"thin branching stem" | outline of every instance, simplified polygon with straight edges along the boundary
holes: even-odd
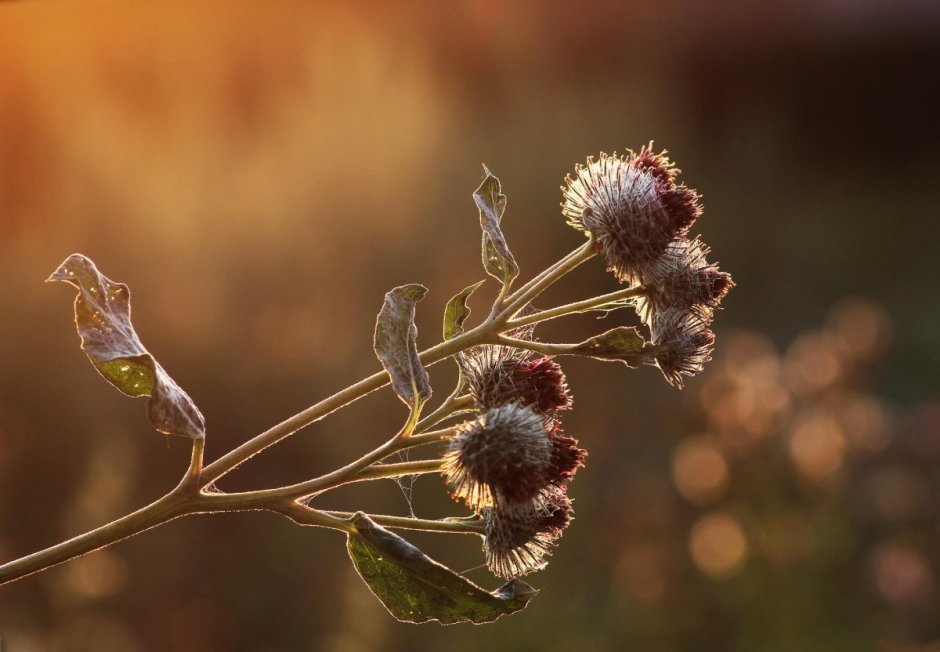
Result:
[[[397,463],[375,464],[361,471],[349,479],[346,483],[392,478],[399,478],[405,476],[426,474],[439,472],[444,462],[442,459],[426,459]]]
[[[249,498],[256,498],[260,500],[299,499],[315,495],[345,484],[372,465],[397,452],[430,443],[442,441],[453,435],[453,428],[404,438],[394,437],[382,445],[356,460],[338,469],[313,479],[290,485],[277,488],[245,492],[240,495]]]
[[[559,355],[571,352],[574,345],[570,344],[564,344],[546,343],[537,341],[525,340],[511,337],[504,335],[499,335],[497,343],[515,348],[530,350],[545,355]]]
[[[482,535],[484,531],[483,520],[477,517],[466,518],[462,517],[439,519],[422,519],[414,517],[410,517],[387,515],[376,515],[368,514],[369,518],[377,524],[391,528],[453,533]],[[356,515],[350,512],[328,511],[328,515],[342,519],[351,519]]]
[[[177,487],[157,501],[112,522],[41,551],[0,565],[0,584],[5,584],[112,544],[185,515],[231,511],[267,510],[277,512],[299,523],[351,532],[355,531],[350,514],[317,510],[297,501],[351,481],[393,477],[398,473],[433,472],[439,460],[394,464],[377,464],[389,455],[401,450],[442,441],[453,435],[454,429],[423,432],[444,420],[473,407],[472,398],[455,393],[422,421],[409,421],[409,428],[350,464],[317,478],[285,487],[238,493],[222,493],[215,488],[216,481],[261,451],[335,411],[390,383],[388,373],[382,370],[322,400],[254,437],[207,465],[203,466],[204,440],[194,441],[189,467]],[[506,323],[530,301],[567,273],[595,254],[590,242],[575,250],[505,298],[490,317],[477,327],[420,353],[421,362],[426,368],[472,346],[501,342],[500,332],[513,327]],[[432,520],[380,515],[372,517],[376,523],[390,527],[446,532],[482,533],[481,521],[475,518]]]
[[[511,328],[518,328],[572,314],[581,313],[597,309],[610,304],[643,295],[646,290],[641,286],[636,286],[615,291],[607,294],[577,302],[567,304],[550,309],[543,310],[509,320],[506,325]],[[619,307],[615,305],[612,309]]]
[[[554,274],[559,267],[566,266],[574,259],[581,257],[584,249],[586,245],[581,245],[567,254],[562,258],[554,263],[521,286],[504,299],[504,304],[514,303],[537,284],[542,282],[547,277]],[[587,244],[591,243],[590,239]]]
[[[458,397],[451,395],[439,408],[426,417],[420,420],[416,427],[416,432],[422,432],[452,417],[465,413],[474,407],[474,401],[472,396],[466,395]]]
[[[204,486],[210,485],[221,477],[266,448],[293,434],[302,428],[319,420],[336,410],[342,408],[389,383],[388,372],[382,371],[362,380],[302,411],[260,434],[224,455],[203,469],[201,480]],[[490,334],[492,328],[484,324],[479,327],[429,349],[419,355],[423,366],[430,366],[466,348],[484,342]]]
[[[538,278],[529,282],[505,301],[505,307],[501,310],[499,320],[503,323],[514,316],[549,287],[572,270],[596,255],[593,238],[589,240],[552,266]]]
[[[270,510],[281,514],[301,525],[323,527],[339,530],[348,533],[352,533],[356,531],[349,519],[340,514],[324,512],[294,501],[282,501],[272,506]]]

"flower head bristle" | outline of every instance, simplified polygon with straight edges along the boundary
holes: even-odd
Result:
[[[551,456],[551,474],[553,483],[559,485],[572,479],[578,469],[583,466],[587,453],[584,449],[578,447],[578,441],[571,437],[564,435],[560,425],[556,423],[551,430],[552,451]]]
[[[513,402],[531,406],[544,415],[571,408],[571,399],[563,369],[554,360],[522,350],[498,345],[484,345],[474,347],[458,358],[471,395],[479,407],[487,409]]]
[[[647,170],[663,183],[673,183],[681,170],[675,167],[674,163],[666,156],[667,150],[662,150],[658,155],[652,151],[653,144],[652,142],[641,148],[639,152],[634,153],[630,151],[630,159],[635,166],[641,169]]]
[[[564,528],[571,522],[573,515],[570,501],[563,489],[551,486],[523,508],[508,510],[489,508],[483,511],[485,532],[484,547],[487,565],[494,574],[506,578],[517,577],[544,568]]]
[[[529,406],[511,403],[484,411],[478,418],[463,425],[449,443],[449,450],[444,456],[442,471],[446,484],[454,497],[462,500],[475,509],[491,506],[513,506],[528,502],[551,482],[552,443],[545,418]]]
[[[717,264],[708,263],[706,257],[711,250],[697,238],[691,241],[684,238],[678,238],[670,244],[653,266],[645,285],[646,293],[636,300],[637,311],[644,323],[650,326],[654,313],[672,310],[689,310],[697,306],[702,314],[715,309],[734,284],[730,275],[719,270]]]
[[[585,166],[577,165],[574,177],[567,177],[563,192],[562,211],[570,224],[594,238],[598,252],[604,255],[609,269],[622,281],[637,278],[644,282],[650,272],[650,268],[675,238],[684,235],[701,212],[698,193],[675,181],[678,171],[664,154],[654,154],[651,149],[644,148],[639,152],[617,157],[601,153],[597,160],[589,157]]]
[[[652,342],[656,350],[654,354],[655,363],[660,369],[668,382],[679,389],[683,386],[683,376],[692,376],[701,372],[704,364],[710,360],[715,338],[709,327],[710,314],[696,309],[685,311],[675,309],[654,313],[651,326]]]

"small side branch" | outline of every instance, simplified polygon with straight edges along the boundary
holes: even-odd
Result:
[[[372,465],[349,479],[347,483],[399,477],[414,475],[420,475],[440,472],[444,460],[438,459],[428,459],[397,463]]]
[[[425,519],[388,515],[375,515],[369,514],[369,518],[376,523],[388,528],[464,534],[474,534],[481,535],[485,534],[483,519],[476,517],[454,517],[442,519]],[[328,515],[342,519],[350,519],[355,515],[351,512],[329,511]]]
[[[626,301],[644,294],[646,290],[641,286],[622,289],[596,297],[540,311],[511,320],[506,325],[511,328],[517,328],[554,319],[559,317],[601,309],[609,304]],[[622,306],[613,305],[610,309],[615,309]]]

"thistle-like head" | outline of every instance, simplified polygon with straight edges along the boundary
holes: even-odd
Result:
[[[568,176],[563,191],[562,211],[570,224],[594,238],[598,252],[604,255],[608,268],[622,281],[637,279],[644,283],[652,272],[652,267],[673,240],[684,235],[701,212],[698,193],[684,185],[675,183],[679,172],[663,152],[655,155],[649,147],[620,156],[601,153],[597,159],[589,157],[586,164],[576,168],[574,177]]]

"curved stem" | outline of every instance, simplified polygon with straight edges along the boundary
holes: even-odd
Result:
[[[187,492],[193,494],[198,493],[200,476],[202,471],[205,442],[204,438],[193,440],[190,465],[175,491]]]

